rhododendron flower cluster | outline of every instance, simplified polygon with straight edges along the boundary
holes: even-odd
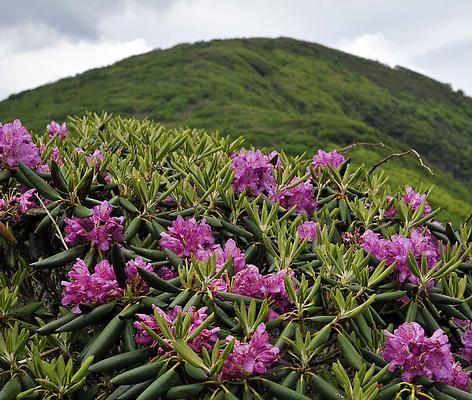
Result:
[[[413,211],[417,209],[424,201],[425,203],[423,214],[424,215],[431,213],[432,208],[426,201],[426,194],[417,193],[413,190],[411,186],[407,186],[404,194],[402,198],[406,205],[411,207]],[[396,215],[396,209],[392,206],[387,209],[384,214],[387,217],[392,217]],[[387,196],[388,203],[391,203],[393,199],[391,196]]]
[[[461,349],[460,353],[463,358],[469,362],[471,362],[472,360],[472,322],[470,321],[466,321],[465,326],[466,326],[466,330],[462,336],[461,341],[464,347]]]
[[[107,260],[103,260],[96,265],[92,274],[88,270],[87,266],[83,260],[78,259],[68,274],[69,280],[60,282],[64,287],[62,305],[74,305],[72,311],[77,314],[82,313],[78,305],[83,304],[97,303],[102,305],[106,300],[118,297],[122,291],[119,287],[112,267]]]
[[[91,274],[84,261],[78,258],[68,274],[69,281],[62,281],[60,285],[64,286],[62,304],[65,305],[74,305],[72,311],[77,314],[81,313],[80,304],[88,304],[95,303],[102,304],[108,300],[116,298],[122,295],[123,291],[119,286],[112,265],[106,260],[101,261],[94,267],[94,273]],[[126,283],[130,286],[134,293],[148,292],[148,285],[142,280],[137,271],[137,266],[151,272],[153,271],[152,265],[144,262],[140,256],[135,259],[128,261],[125,267]]]
[[[312,221],[306,221],[297,227],[297,232],[300,237],[300,239],[305,240],[303,239],[308,239],[309,243],[315,240],[317,236],[317,223]]]
[[[312,163],[313,168],[317,176],[323,167],[331,166],[332,168],[336,168],[342,164],[345,160],[344,156],[336,152],[336,150],[330,152],[326,152],[320,149],[317,154],[313,156]]]
[[[225,244],[224,249],[218,244],[214,245],[213,248],[206,250],[201,248],[196,251],[195,255],[196,259],[200,261],[207,260],[214,256],[215,256],[216,260],[217,272],[225,264],[229,257],[232,257],[234,270],[235,274],[239,272],[245,268],[245,256],[243,252],[237,247],[236,243],[233,239],[229,239]]]
[[[311,180],[301,182],[299,178],[295,177],[288,186],[281,188],[278,192],[271,195],[271,201],[279,201],[281,206],[287,209],[297,206],[296,211],[298,213],[304,213],[310,215],[312,214],[316,207],[316,203],[314,198],[313,187]],[[292,186],[298,182],[299,182],[296,186]]]
[[[190,256],[190,254],[195,253],[199,250],[208,250],[213,248],[214,243],[214,239],[211,228],[204,219],[199,223],[196,222],[195,218],[184,220],[180,215],[172,223],[171,227],[168,228],[168,232],[162,232],[160,242],[161,247],[172,251],[179,256]]]
[[[269,336],[266,330],[265,324],[260,324],[256,330],[248,343],[242,343],[238,340],[235,340],[235,344],[233,350],[225,360],[223,368],[219,376],[221,380],[239,379],[246,375],[256,375],[265,374],[270,367],[278,362],[280,358],[280,350],[269,343]],[[228,343],[234,338],[229,335],[226,339]]]
[[[60,124],[55,121],[51,121],[47,126],[47,132],[50,138],[51,137],[56,136],[56,135],[60,137],[60,139],[65,139],[68,133],[68,129],[66,123],[67,122]]]
[[[154,317],[146,314],[136,314],[137,319],[133,324],[137,331],[135,338],[136,343],[140,345],[149,345],[157,349],[160,354],[164,353],[168,350],[163,347],[148,334],[143,327],[142,322],[159,334],[160,330]],[[211,349],[218,339],[219,326],[211,329],[205,328],[192,340],[187,343],[194,351],[200,352],[202,348]],[[192,306],[184,314],[191,314],[191,322],[187,333],[192,334],[205,320],[208,316],[206,312],[208,308],[204,307],[197,309]],[[177,306],[164,311],[158,307],[154,307],[157,312],[164,318],[171,333],[174,334],[175,330],[174,322],[179,312],[183,311],[181,306]],[[171,342],[168,338],[163,340],[171,346]]]
[[[232,156],[234,175],[232,186],[237,193],[247,190],[250,195],[256,196],[261,193],[272,193],[276,187],[275,178],[273,174],[274,167],[270,162],[273,157],[265,155],[259,150],[254,151],[242,150]]]
[[[426,256],[428,267],[431,268],[439,261],[440,257],[438,241],[432,236],[429,230],[422,230],[418,228],[412,230],[409,237],[398,235],[393,235],[390,240],[381,238],[380,234],[368,230],[361,236],[360,241],[361,247],[368,251],[380,260],[385,260],[388,265],[396,262],[395,269],[399,282],[403,283],[408,281],[414,283],[418,283],[418,278],[411,271],[407,261],[408,251],[412,252],[418,263],[421,261],[422,255]]]
[[[392,333],[385,331],[386,338],[384,350],[382,354],[385,359],[389,362],[389,370],[392,372],[399,368],[402,370],[402,379],[410,383],[416,376],[424,376],[437,382],[446,383],[468,391],[467,385],[469,373],[462,370],[460,364],[455,363],[451,352],[448,338],[441,329],[436,330],[431,337],[427,337],[422,327],[415,322],[408,322],[401,325]]]
[[[35,195],[36,193],[36,189],[29,189],[23,193],[15,196],[10,199],[10,203],[13,203],[17,205],[17,215],[18,217],[25,214],[29,209],[37,208],[39,207],[37,199]]]
[[[149,287],[145,281],[141,277],[138,272],[138,267],[153,273],[153,268],[151,264],[146,262],[139,256],[134,259],[127,262],[124,269],[125,274],[127,277],[126,283],[131,286],[133,292],[148,292]],[[162,275],[162,273],[160,274],[157,275]]]
[[[22,124],[20,120],[17,119],[11,123],[3,125],[0,122],[0,162],[9,167],[16,167],[20,161],[29,167],[34,167],[41,162],[38,148],[32,141],[31,135],[28,131]]]
[[[86,163],[90,166],[93,164],[97,170],[99,169],[102,161],[103,161],[104,157],[100,150],[96,148],[92,154],[85,155]],[[79,154],[85,153],[84,152],[84,151],[81,147],[76,147],[75,151]]]
[[[107,251],[113,241],[124,241],[124,229],[123,225],[124,217],[111,217],[112,207],[106,200],[102,204],[95,206],[92,210],[92,216],[84,218],[66,218],[64,221],[66,225],[65,230],[65,241],[73,245],[79,241],[95,243],[99,249],[103,251]]]
[[[277,309],[284,313],[291,304],[285,288],[284,279],[287,275],[291,277],[293,273],[289,272],[286,268],[276,273],[265,275],[260,274],[259,269],[253,265],[247,265],[247,267],[235,275],[234,282],[231,288],[231,293],[239,294],[261,299],[267,297],[269,297],[274,303]]]

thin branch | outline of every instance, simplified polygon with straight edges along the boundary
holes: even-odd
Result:
[[[372,173],[377,167],[395,157],[396,157],[400,158],[410,154],[414,154],[420,162],[421,166],[425,168],[431,175],[434,175],[431,169],[426,165],[424,163],[421,157],[417,151],[413,149],[400,153],[393,153],[381,160],[375,164],[373,166],[369,172],[370,173]]]
[[[43,352],[39,355],[41,359],[60,350],[62,350],[58,347],[54,347],[56,348],[49,349]],[[18,361],[18,364],[24,364],[28,361],[33,359],[33,357],[29,357],[22,360]]]
[[[391,151],[391,148],[380,142],[380,143],[360,142],[358,142],[336,150],[338,153],[347,152],[351,150],[355,147],[361,146],[364,147],[378,147],[386,149]]]
[[[54,225],[57,232],[57,234],[66,250],[68,247],[64,239],[60,229],[55,220],[52,216],[47,208],[44,204],[40,197],[35,193],[35,195],[38,200],[43,208],[44,209]]]

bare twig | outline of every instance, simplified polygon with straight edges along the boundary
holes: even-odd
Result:
[[[374,164],[369,173],[372,173],[377,167],[395,157],[399,157],[397,158],[403,157],[410,154],[414,154],[420,162],[421,166],[425,168],[431,175],[434,175],[431,169],[426,165],[424,163],[421,157],[417,151],[413,149],[410,149],[406,151],[401,153],[393,153],[378,162]]]
[[[61,350],[59,347],[54,347],[56,348],[49,349],[39,354],[40,358],[42,358],[54,353]],[[18,361],[18,364],[24,364],[28,361],[33,359],[33,357],[29,357]]]
[[[363,147],[378,147],[386,149],[391,151],[391,148],[382,143],[359,142],[358,142],[342,148],[336,150],[338,153],[347,152],[351,150],[356,147],[362,146]]]
[[[44,204],[40,197],[35,193],[35,195],[38,200],[43,208],[44,209],[54,225],[57,232],[57,234],[66,250],[68,247],[64,239],[60,229],[55,220],[52,216],[49,211]]]

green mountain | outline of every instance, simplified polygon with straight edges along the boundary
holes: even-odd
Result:
[[[320,147],[329,149],[343,147],[355,142],[384,143],[390,150],[379,147],[355,147],[349,154],[356,161],[372,164],[393,152],[399,152],[415,148],[435,173],[432,177],[413,155],[393,159],[380,166],[395,186],[409,183],[424,190],[435,184],[431,199],[433,205],[442,205],[444,217],[457,221],[468,217],[472,212],[472,99],[452,90],[450,86],[404,68],[393,68],[312,43],[281,38],[277,39],[250,39],[220,40],[179,45],[167,50],[159,50],[126,59],[109,67],[91,70],[85,73],[12,96],[0,103],[0,122],[19,117],[32,130],[42,130],[51,119],[62,120],[68,115],[103,110],[119,114],[153,118],[169,126],[188,126],[216,130],[236,136],[243,135],[250,144],[284,150],[289,153],[313,152]]]

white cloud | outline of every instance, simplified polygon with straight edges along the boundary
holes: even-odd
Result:
[[[0,56],[2,60],[0,64],[0,99],[17,92],[28,89],[65,77],[80,73],[95,67],[109,65],[124,58],[151,50],[144,39],[120,40],[101,38],[95,41],[85,40],[74,41],[60,38],[54,30],[45,29],[40,24],[35,28],[32,24],[30,29],[15,30],[9,31],[4,30],[0,32]],[[15,50],[17,44],[30,37],[35,38],[32,34],[33,30],[38,31],[37,44],[34,48],[26,48],[18,46],[22,50]],[[2,40],[10,36],[11,40]]]
[[[343,51],[362,57],[374,60],[393,66],[403,64],[407,61],[407,57],[400,51],[396,44],[386,38],[383,33],[367,33],[352,39],[348,39],[344,38],[338,41],[335,47]]]
[[[456,0],[445,7],[443,0],[425,0],[413,2],[406,7],[402,2],[394,1],[363,0],[334,2],[326,0],[165,0],[116,0],[111,8],[102,0],[90,0],[86,2],[49,0],[7,2],[5,13],[0,13],[0,97],[89,69],[113,63],[121,58],[158,47],[167,48],[182,42],[239,37],[272,37],[287,36],[319,43],[390,65],[401,65],[421,72],[426,71],[434,78],[450,81],[471,93],[472,81],[470,58],[470,44],[460,50],[455,48],[444,55],[444,50],[452,43],[472,37],[472,3],[468,0]],[[424,54],[433,54],[435,57],[420,58]],[[31,6],[21,6],[22,2]]]

